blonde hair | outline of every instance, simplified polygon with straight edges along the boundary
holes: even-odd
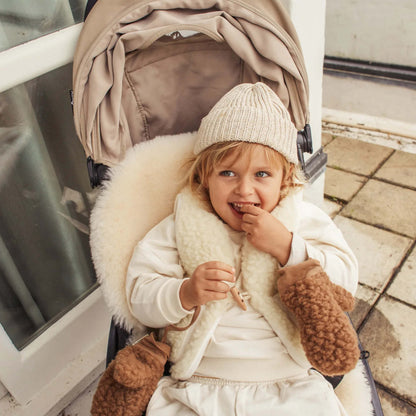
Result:
[[[227,157],[233,155],[235,160],[241,155],[245,153],[251,153],[255,146],[261,146],[264,150],[267,160],[273,165],[283,169],[283,175],[282,184],[280,192],[280,200],[287,196],[292,189],[302,187],[305,181],[303,173],[298,165],[290,162],[281,154],[277,151],[267,146],[257,143],[238,141],[228,141],[216,143],[205,149],[188,161],[188,167],[187,182],[193,193],[197,195],[202,201],[209,202],[209,197],[207,187],[208,179],[215,168]]]

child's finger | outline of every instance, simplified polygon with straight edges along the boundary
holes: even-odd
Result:
[[[242,232],[243,230],[245,233],[249,233],[253,231],[253,227],[251,223],[249,222],[243,222],[241,225]]]
[[[206,298],[204,303],[202,304],[205,304],[211,301],[215,301],[224,299],[227,297],[227,293],[223,292],[208,291],[207,293],[206,291]]]
[[[258,215],[264,210],[258,206],[253,205],[249,204],[243,204],[241,208],[240,209],[241,212],[254,215]]]
[[[219,261],[210,261],[203,265],[207,273],[208,278],[214,280],[220,280],[235,281],[234,276],[235,272],[235,268],[223,262]]]
[[[213,292],[226,293],[230,290],[230,286],[226,283],[222,281],[216,281],[210,280],[212,281],[207,281],[206,284],[205,290],[208,291]]]
[[[209,261],[203,264],[208,269],[218,269],[230,272],[234,272],[234,268],[226,263],[219,261]]]
[[[264,210],[259,207],[249,205],[247,206],[243,206],[243,209],[241,210],[243,214],[242,219],[243,223],[252,224],[253,224],[261,217],[264,212]]]
[[[249,214],[250,213],[245,213],[242,218],[243,225],[244,224],[254,224],[255,220],[256,222],[257,215]]]
[[[234,273],[230,273],[230,272],[217,269],[207,269],[206,272],[205,278],[208,280],[217,281],[223,281],[234,282]]]

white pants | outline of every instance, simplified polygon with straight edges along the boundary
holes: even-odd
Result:
[[[151,416],[224,416],[255,416],[259,415],[266,416],[270,415],[293,416],[305,415],[312,416],[347,416],[332,387],[320,374],[311,370],[307,376],[296,377],[282,381],[260,382],[239,382],[199,377],[193,377],[186,381],[176,381],[167,376],[161,379],[156,390],[149,403],[146,415]]]

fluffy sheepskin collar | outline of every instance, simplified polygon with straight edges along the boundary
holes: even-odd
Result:
[[[191,193],[190,189],[185,189],[178,196],[175,209],[175,218],[176,240],[180,258],[187,275],[191,275],[197,266],[208,261],[216,260],[224,262],[232,266],[236,266],[229,228],[214,213],[207,211],[201,201]],[[280,266],[275,258],[268,254],[258,250],[244,238],[241,250],[241,273],[238,284],[245,291],[250,295],[250,304],[263,315],[288,349],[293,358],[301,365],[310,367],[300,343],[299,332],[296,326],[290,319],[286,310],[281,303],[276,288],[276,272]],[[204,342],[206,336],[221,316],[233,301],[230,294],[227,299],[208,303],[202,310],[197,323],[198,331],[187,330],[192,333],[191,338],[184,332],[170,332],[168,338],[172,346],[171,360],[176,362],[172,369],[172,376],[181,378]],[[300,195],[292,193],[284,199],[272,213],[278,219],[291,231],[296,231],[299,223],[299,215],[298,211]],[[186,325],[187,318],[181,324]]]

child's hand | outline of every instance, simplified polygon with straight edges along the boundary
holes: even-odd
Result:
[[[259,250],[270,254],[276,258],[281,265],[285,265],[290,257],[292,238],[292,233],[288,231],[284,225],[269,212],[253,205],[243,205],[241,209],[244,213],[243,217],[242,230],[246,232],[248,241]]]
[[[184,281],[180,289],[180,299],[184,309],[190,310],[196,306],[203,305],[212,300],[218,300],[226,298],[227,294],[231,287],[223,281],[235,282],[234,270],[231,266],[219,261],[211,261],[202,264],[197,267],[189,280]]]

